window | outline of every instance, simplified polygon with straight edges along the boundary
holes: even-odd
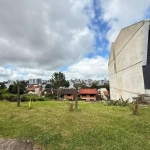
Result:
[[[71,96],[71,94],[67,94],[67,96]]]

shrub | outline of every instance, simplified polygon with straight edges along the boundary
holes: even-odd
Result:
[[[2,101],[3,100],[5,99],[12,102],[17,101],[17,96],[15,94],[11,94],[5,93],[6,94],[2,94],[1,97]]]
[[[46,98],[53,99],[54,95],[51,93],[49,93],[45,95]]]
[[[118,101],[118,106],[123,107],[123,106],[127,106],[128,102],[129,104],[129,99],[125,100],[123,100],[122,96]]]
[[[21,98],[21,102],[26,102],[30,100],[29,96],[23,95],[21,95],[20,100]]]
[[[74,104],[72,103],[68,103],[69,109],[69,111],[73,111],[74,109]]]
[[[43,101],[46,100],[42,97],[39,97],[38,100],[39,101]]]
[[[139,104],[148,104],[144,99],[144,94],[142,94],[138,95],[138,96],[135,101],[135,102],[132,103],[128,105],[130,110],[133,112],[131,113],[135,115],[139,113]]]
[[[128,104],[128,105],[130,109],[134,115],[138,114],[139,110],[138,112],[139,108],[138,103],[132,103]]]
[[[124,101],[122,97],[118,100],[105,100],[105,105],[112,106],[112,105],[115,106],[121,106],[119,107],[127,106],[129,101],[129,99],[125,100]]]

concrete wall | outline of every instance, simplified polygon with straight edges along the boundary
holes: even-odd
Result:
[[[110,97],[111,99],[116,100],[120,98],[121,96],[124,100],[130,98],[130,101],[132,101],[132,97],[134,97],[141,93],[141,94],[145,94],[142,65],[143,65],[143,54],[144,56],[146,51],[144,51],[145,45],[144,39],[145,40],[149,40],[145,38],[146,27],[147,27],[144,21],[142,21],[138,23],[122,29],[119,35],[113,45],[111,49],[109,65],[109,71],[110,91]],[[114,55],[114,59],[113,57],[112,55]]]

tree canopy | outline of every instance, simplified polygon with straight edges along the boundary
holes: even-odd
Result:
[[[24,81],[18,81],[20,82],[13,84],[15,85],[10,85],[8,89],[9,92],[15,94],[17,94],[17,90],[19,84],[20,87],[20,94],[24,94],[24,91],[25,93],[27,83]]]
[[[56,71],[52,76],[50,80],[52,87],[57,89],[61,87],[63,87],[67,85],[68,87],[68,83],[67,82],[64,74],[60,72],[57,73]]]
[[[6,87],[6,86],[4,83],[0,83],[0,89],[5,89]]]

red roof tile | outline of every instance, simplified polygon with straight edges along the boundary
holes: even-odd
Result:
[[[80,89],[79,92],[79,94],[98,94],[98,93],[97,89]]]

